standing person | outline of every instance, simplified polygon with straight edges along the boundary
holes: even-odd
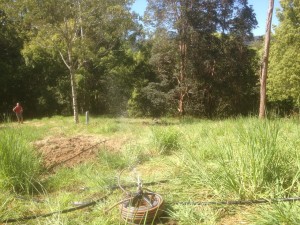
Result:
[[[23,123],[23,117],[22,112],[23,114],[23,109],[21,105],[18,103],[17,103],[15,107],[14,106],[13,110],[16,114],[17,120],[18,118],[18,123]]]

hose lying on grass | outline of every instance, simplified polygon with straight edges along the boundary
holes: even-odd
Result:
[[[52,212],[43,214],[39,214],[25,217],[22,217],[14,219],[12,218],[1,221],[1,223],[10,223],[24,221],[40,218],[43,218],[51,216],[55,214],[60,214],[67,213],[81,209],[92,206],[96,205],[99,202],[103,201],[108,198],[108,197],[112,192],[96,200],[74,207],[62,210]]]
[[[253,200],[235,201],[231,201],[209,202],[176,202],[170,203],[168,204],[185,205],[203,205],[201,206],[210,205],[245,205],[267,203],[289,202],[291,202],[300,201],[300,197],[291,197],[293,198],[288,198],[268,199]],[[61,213],[61,214],[70,212],[82,209],[88,207],[96,205],[97,203],[105,200],[112,193],[109,193],[101,198],[94,201],[88,202],[80,205],[76,207],[68,208],[70,209],[61,210],[44,214],[33,215],[31,216],[26,217],[22,217],[14,219],[12,218],[1,221],[1,223],[10,223],[29,220],[40,218],[43,218],[51,216],[55,214]]]
[[[102,197],[96,200],[88,202],[83,202],[85,203],[79,202],[74,203],[78,206],[62,210],[52,212],[43,214],[39,214],[30,216],[15,218],[10,218],[0,221],[0,223],[12,223],[17,222],[30,220],[39,218],[43,218],[51,216],[55,214],[62,214],[67,213],[78,210],[93,206],[100,202],[101,202],[108,198],[113,192],[115,190],[119,188],[119,185],[114,185],[107,188],[111,191],[109,193]],[[151,185],[156,185],[154,184],[165,183],[169,181],[167,180],[160,180],[162,181],[153,182],[149,182],[144,184]],[[19,196],[16,197],[19,198],[23,200],[32,200]],[[125,187],[131,187],[135,186],[135,184],[132,184],[128,185],[123,186]]]
[[[292,197],[288,198],[284,198],[266,199],[249,200],[245,200],[227,201],[222,201],[216,202],[218,201],[204,202],[174,202],[171,204],[182,205],[199,205],[203,206],[208,205],[245,205],[256,204],[269,203],[288,202],[300,201],[300,197]]]
[[[266,199],[248,200],[226,201],[222,201],[200,202],[170,202],[169,205],[187,205],[195,206],[218,205],[249,205],[253,204],[272,203],[287,202],[291,202],[300,201],[300,197],[298,195],[297,197],[283,198]],[[110,192],[102,197],[96,200],[88,202],[80,203],[75,207],[43,214],[39,214],[25,217],[15,218],[10,218],[0,221],[0,223],[10,223],[30,220],[39,218],[43,218],[51,216],[55,214],[59,214],[67,213],[78,210],[93,206],[100,202],[105,201],[118,187],[118,185],[114,185],[109,188]],[[114,207],[120,204],[130,201],[132,197],[131,198],[122,200],[107,210],[106,211],[110,210]],[[162,181],[152,182],[146,183],[144,184],[152,185],[169,182],[167,180],[163,180]],[[128,185],[123,187],[132,187],[135,185]]]

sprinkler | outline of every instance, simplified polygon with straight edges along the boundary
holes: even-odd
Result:
[[[162,196],[150,190],[143,187],[142,181],[138,175],[137,178],[137,191],[134,193],[128,191],[123,188],[120,183],[120,177],[124,169],[120,174],[118,178],[118,184],[120,188],[125,194],[125,198],[113,206],[109,209],[107,211],[111,210],[115,206],[119,205],[119,207],[122,219],[128,223],[137,224],[147,224],[151,223],[158,218],[162,213],[163,204],[163,200]]]

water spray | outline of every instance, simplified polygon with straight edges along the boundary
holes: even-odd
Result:
[[[143,188],[143,182],[138,173],[136,179],[137,186],[137,190],[133,193],[129,191],[125,190],[125,188],[121,185],[120,178],[124,170],[122,170],[118,177],[118,184],[121,190],[124,192],[125,196],[122,200],[110,207],[106,212],[110,211],[114,207],[119,205],[121,216],[125,221],[130,223],[137,224],[147,224],[152,222],[158,218],[162,213],[163,205],[164,201],[162,196],[146,188]],[[136,170],[133,171],[136,172]]]

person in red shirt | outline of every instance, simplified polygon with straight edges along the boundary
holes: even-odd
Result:
[[[16,114],[18,121],[18,123],[23,123],[23,117],[22,113],[23,115],[23,109],[22,107],[18,102],[15,107],[14,106],[13,110]]]

